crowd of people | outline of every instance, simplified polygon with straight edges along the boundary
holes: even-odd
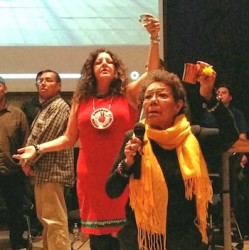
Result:
[[[35,197],[37,214],[43,225],[43,249],[58,249],[57,241],[60,241],[61,249],[68,249],[68,244],[63,245],[63,239],[56,234],[60,233],[56,226],[63,218],[59,215],[61,220],[44,211],[47,207],[53,211],[57,210],[52,201],[57,197],[64,218],[64,208],[61,204],[62,198],[55,189],[54,184],[64,184],[72,179],[64,175],[59,168],[56,157],[62,149],[72,148],[78,139],[80,144],[77,168],[77,189],[82,231],[90,236],[90,249],[118,249],[119,245],[116,235],[121,228],[125,221],[125,213],[124,208],[128,195],[128,190],[120,199],[114,200],[109,198],[105,192],[105,185],[110,169],[119,149],[125,132],[132,128],[138,117],[137,102],[140,87],[148,72],[159,67],[159,34],[160,26],[158,20],[148,14],[148,22],[145,27],[150,35],[150,44],[147,65],[147,72],[134,82],[129,83],[125,66],[117,55],[106,49],[98,49],[90,53],[82,68],[78,85],[73,97],[71,110],[66,131],[63,130],[67,117],[64,113],[53,109],[60,89],[60,82],[55,73],[43,71],[38,82],[38,90],[43,96],[44,102],[41,109],[32,124],[31,134],[26,144],[37,153],[35,157],[21,160],[22,168],[27,176],[34,176],[35,182]],[[42,194],[50,192],[49,189],[54,190],[56,196],[49,200],[43,205],[39,200],[46,197]],[[59,177],[51,174],[45,169],[53,164],[57,170],[57,175],[61,174],[65,182],[60,182]],[[46,126],[53,126],[55,131],[47,134]],[[41,143],[59,137],[59,138],[46,144]],[[61,120],[54,115],[63,116],[65,120]],[[57,127],[57,122],[61,123],[61,127]],[[65,169],[70,170],[69,166],[65,165]],[[108,146],[111,139],[112,147]],[[49,151],[56,151],[52,153],[44,153]],[[64,161],[62,155],[59,160]],[[55,160],[54,164],[48,160]],[[47,121],[48,117],[51,122]]]
[[[150,43],[146,71],[137,81],[129,82],[124,64],[118,55],[107,49],[101,48],[90,53],[82,67],[80,77],[70,105],[61,98],[60,94],[62,82],[58,73],[50,69],[41,70],[37,75],[36,84],[39,95],[32,100],[34,110],[27,104],[21,106],[26,115],[20,110],[7,104],[5,99],[6,89],[4,79],[0,78],[0,108],[1,136],[4,128],[12,137],[1,137],[0,146],[0,183],[10,183],[7,178],[14,178],[14,174],[5,174],[13,164],[13,173],[21,178],[18,200],[13,205],[6,199],[10,213],[16,213],[9,225],[11,245],[14,250],[25,247],[22,229],[17,232],[18,226],[12,220],[23,215],[21,209],[23,202],[25,175],[32,179],[37,217],[42,225],[43,250],[71,250],[69,234],[67,210],[64,193],[65,188],[76,185],[82,233],[89,235],[91,250],[134,250],[138,249],[161,250],[191,249],[199,250],[208,248],[207,222],[208,208],[213,192],[205,157],[205,150],[210,139],[215,146],[216,154],[220,154],[227,149],[240,137],[230,109],[222,100],[221,94],[214,95],[216,73],[214,68],[210,75],[201,70],[198,79],[200,86],[200,93],[208,113],[214,116],[219,133],[214,132],[207,138],[205,129],[192,129],[188,114],[186,91],[179,77],[175,74],[167,71],[161,64],[159,55],[160,25],[159,21],[151,15],[147,14],[145,28],[150,36]],[[73,147],[79,141],[79,151],[75,177]],[[138,138],[133,128],[141,118],[142,136]],[[201,69],[211,66],[204,62],[199,62]],[[244,158],[243,164],[248,164]]]

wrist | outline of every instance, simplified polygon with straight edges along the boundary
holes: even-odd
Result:
[[[41,154],[40,147],[40,145],[38,144],[34,144],[32,145],[35,149],[35,153],[37,154]]]
[[[134,158],[133,157],[129,160],[128,160],[127,156],[124,161],[123,159],[124,165],[124,166],[128,171],[130,168],[134,163]]]
[[[158,44],[160,41],[160,36],[158,35],[155,37],[150,36],[150,40],[152,44]]]
[[[125,160],[122,160],[118,165],[116,172],[121,176],[127,178],[129,177],[131,173],[130,171],[130,167],[126,164]]]
[[[216,94],[215,89],[211,86],[205,86],[201,85],[200,88],[200,94],[208,103],[214,96],[215,98]]]

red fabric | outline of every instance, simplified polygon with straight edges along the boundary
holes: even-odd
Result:
[[[112,111],[114,118],[112,125],[108,129],[100,130],[94,128],[90,121],[90,117],[93,111],[93,100],[91,99],[81,104],[79,108],[78,120],[80,144],[80,149],[77,166],[77,190],[79,202],[81,219],[83,222],[83,232],[90,234],[108,234],[120,231],[121,225],[112,225],[113,220],[125,220],[125,207],[128,197],[128,189],[119,198],[111,199],[106,195],[105,186],[107,180],[122,143],[126,131],[133,128],[137,117],[137,113],[128,103],[124,97],[114,97],[112,103],[110,110]],[[111,98],[107,97],[103,99],[95,99],[95,108],[108,108]]]

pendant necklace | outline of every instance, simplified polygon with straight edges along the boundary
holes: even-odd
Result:
[[[110,127],[114,120],[113,114],[110,109],[111,109],[113,98],[113,96],[112,95],[108,108],[95,108],[95,99],[93,96],[93,111],[91,115],[91,122],[94,127],[101,130],[105,129],[109,127]]]

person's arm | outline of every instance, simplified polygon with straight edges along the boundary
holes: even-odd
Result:
[[[20,149],[18,149],[18,154],[14,155],[13,154],[13,158],[18,159],[22,161],[26,160],[31,159],[38,153],[43,153],[57,151],[69,148],[73,146],[76,142],[78,138],[77,114],[78,110],[78,104],[73,104],[71,108],[70,114],[65,134],[53,140],[42,143],[38,145],[33,146],[35,145],[25,147]]]
[[[236,108],[234,108],[232,107],[231,109],[233,113],[236,120],[236,122],[240,135],[239,134],[240,139],[242,139],[247,140],[248,138],[247,137],[247,133],[249,130],[247,122],[243,112],[240,110]]]
[[[216,95],[214,89],[214,85],[216,77],[216,73],[213,69],[212,74],[208,75],[202,72],[201,73],[198,79],[200,83],[200,94],[204,101],[203,107],[207,109],[208,112],[212,112],[216,119],[220,135],[222,139],[222,143],[224,150],[228,149],[238,140],[239,136],[235,120],[231,111],[226,107],[223,104]],[[209,67],[210,65],[204,62],[200,62],[202,68]]]
[[[238,129],[239,133],[239,139],[248,140],[247,135],[247,131],[249,131],[247,122],[245,117],[242,111],[236,108],[232,107],[231,108],[231,109],[234,115]],[[243,168],[247,165],[248,161],[248,154],[243,154],[241,158],[240,165]]]
[[[76,142],[78,138],[78,129],[77,120],[78,104],[73,103],[71,108],[67,126],[65,134],[51,141],[46,142],[39,145],[40,147],[40,152],[43,153],[55,151],[57,151],[69,148],[73,146]]]
[[[128,131],[126,134],[125,138],[121,147],[118,155],[113,165],[112,171],[111,172],[106,183],[106,191],[107,195],[111,198],[115,198],[121,195],[129,182],[129,176],[132,172],[132,170],[129,170],[129,172],[124,172],[123,169],[118,169],[119,165],[123,163],[125,158],[126,158],[124,152],[125,146],[127,142],[131,136],[132,132]]]
[[[9,145],[11,145],[9,149],[9,153],[5,153],[7,158],[9,163],[14,165],[15,166],[19,166],[18,162],[11,158],[11,153],[12,153],[19,148],[25,146],[27,140],[30,133],[30,130],[28,122],[25,115],[21,110],[19,111],[13,110],[12,113],[16,123],[16,127],[12,129],[10,127],[10,131],[6,130],[3,130],[8,140]],[[6,123],[6,126],[8,126],[8,123]]]
[[[159,21],[152,16],[147,19],[151,22],[145,26],[145,27],[150,35],[151,42],[150,43],[148,59],[147,64],[147,71],[158,69],[160,66],[159,46],[159,42],[160,38],[159,37],[160,25]],[[140,90],[142,84],[147,75],[146,71],[144,74],[140,76],[137,80],[132,82],[126,86],[125,95],[127,99],[131,106],[133,106],[136,110],[138,107],[138,97]]]

